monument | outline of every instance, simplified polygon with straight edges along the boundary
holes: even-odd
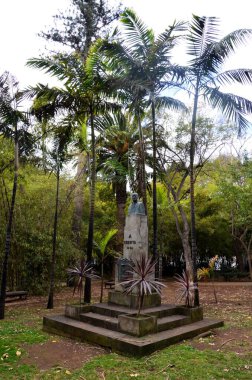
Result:
[[[115,285],[115,290],[119,291],[123,291],[120,283],[129,277],[128,272],[129,267],[128,263],[141,255],[148,256],[148,237],[147,218],[144,206],[142,202],[139,202],[137,193],[132,193],[131,197],[132,201],[128,209],[128,214],[126,217],[124,231],[123,256],[117,260],[116,268]]]
[[[119,284],[129,278],[130,278],[129,270],[130,270],[129,264],[136,259],[142,256],[148,257],[148,230],[147,217],[143,203],[139,201],[137,193],[132,193],[131,198],[132,202],[129,207],[125,222],[123,249],[123,256],[117,260],[115,274],[115,290],[110,292],[109,293],[109,302],[130,307],[136,307],[138,301],[135,293],[128,295],[124,294],[124,288]],[[145,297],[145,306],[155,306],[160,305],[161,301],[159,295],[155,293]]]
[[[116,352],[121,352],[137,356],[142,356],[180,341],[197,335],[216,327],[223,326],[223,321],[203,319],[203,311],[202,307],[191,308],[181,305],[161,304],[160,296],[155,292],[144,297],[143,314],[140,319],[136,314],[138,310],[138,295],[134,293],[126,294],[119,283],[128,277],[129,262],[141,255],[148,255],[148,237],[147,218],[143,204],[138,201],[138,196],[134,193],[132,197],[132,202],[129,208],[124,231],[124,242],[123,257],[118,260],[115,279],[116,286],[114,290],[109,290],[108,297],[108,302],[88,305],[78,304],[71,304],[66,306],[64,315],[46,316],[43,321],[43,329],[51,333],[73,337],[110,348]],[[152,319],[153,325],[149,324]]]
[[[126,216],[124,232],[123,257],[125,259],[131,260],[139,257],[142,255],[146,255],[148,258],[148,235],[147,218],[145,210],[143,203],[138,201],[138,197],[137,193],[133,193],[131,197],[132,198],[132,202],[128,210],[128,215]]]

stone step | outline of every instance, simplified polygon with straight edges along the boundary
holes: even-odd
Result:
[[[118,317],[118,315],[123,314],[134,314],[138,312],[138,310],[136,309],[129,309],[128,307],[111,304],[105,303],[101,303],[99,304],[95,304],[91,306],[92,312],[113,317]],[[177,306],[167,304],[149,308],[144,308],[143,310],[144,314],[155,315],[159,318],[179,313],[179,310]]]
[[[80,319],[82,322],[89,323],[93,325],[114,331],[118,331],[118,318],[90,312],[80,314]],[[190,318],[182,315],[173,315],[164,317],[157,319],[157,330],[158,332],[166,330],[184,325],[190,323]]]
[[[177,306],[166,304],[162,304],[162,305],[154,307],[144,309],[143,312],[144,314],[153,315],[157,316],[157,318],[163,318],[167,316],[171,316],[174,315],[179,314],[179,310]]]
[[[119,316],[117,315],[124,314],[132,314],[136,313],[136,310],[132,309],[130,309],[127,307],[115,305],[109,305],[106,303],[101,303],[97,304],[93,304],[91,307],[91,311],[94,313],[106,316],[114,317],[115,318]]]
[[[102,327],[110,330],[117,331],[118,329],[118,319],[115,317],[108,316],[91,312],[86,313],[80,314],[80,319],[82,322],[91,323],[92,325]]]
[[[118,331],[118,318],[92,312],[87,312],[89,313],[84,313],[80,314],[80,321],[87,323],[91,323],[92,325],[104,328],[115,331]],[[164,317],[157,319],[157,330],[158,332],[166,330],[184,325],[190,323],[190,318],[183,315],[173,315]]]
[[[184,325],[188,324],[191,322],[190,317],[189,317],[182,315],[170,315],[172,316],[167,316],[162,318],[158,318],[157,321],[157,331],[159,332],[167,330],[178,327]]]
[[[86,341],[106,347],[110,347],[113,351],[126,353],[131,355],[140,356],[146,355],[180,341],[194,337],[204,332],[217,327],[223,326],[223,321],[207,319],[207,318],[200,321],[156,333],[139,338],[115,331],[113,331],[69,318],[62,315],[58,315],[56,316],[52,316],[44,317],[43,322],[43,329],[48,332],[79,339],[83,341]]]

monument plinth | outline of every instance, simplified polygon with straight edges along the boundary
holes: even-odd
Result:
[[[131,274],[129,273],[130,269],[129,263],[142,256],[148,257],[148,229],[147,218],[144,206],[142,202],[138,202],[138,195],[134,192],[132,195],[132,203],[129,208],[125,223],[124,233],[123,256],[117,260],[115,274],[115,290],[109,292],[108,297],[109,303],[126,306],[133,308],[136,308],[138,304],[137,290],[128,295],[124,294],[124,288],[119,284],[122,282],[130,278]],[[161,300],[158,294],[155,293],[145,296],[143,307],[157,306],[161,304]]]
[[[87,305],[66,305],[65,315],[49,316],[44,317],[43,324],[43,329],[53,334],[57,334],[86,341],[110,348],[114,351],[140,356],[146,355],[187,338],[196,336],[212,329],[223,325],[222,321],[203,319],[203,311],[201,307],[193,308],[166,304],[161,305],[160,295],[154,293],[144,296],[143,312],[139,319],[138,294],[125,294],[120,287],[120,282],[124,281],[129,277],[130,263],[140,255],[148,255],[148,236],[147,219],[143,205],[137,201],[137,195],[132,194],[133,203],[130,207],[125,226],[123,256],[118,262],[115,280],[118,289],[109,292],[108,303],[102,303]]]

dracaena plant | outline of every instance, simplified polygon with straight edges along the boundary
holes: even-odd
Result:
[[[86,260],[81,260],[80,264],[73,267],[74,268],[69,268],[68,267],[67,272],[69,276],[69,279],[73,279],[75,280],[74,284],[73,295],[75,294],[76,290],[79,292],[80,298],[80,304],[81,302],[84,284],[85,279],[88,278],[93,279],[97,279],[100,277],[94,273],[92,264],[84,261]]]
[[[176,281],[177,288],[177,292],[178,296],[176,302],[180,301],[180,300],[184,299],[187,307],[191,307],[193,306],[194,298],[194,286],[193,282],[190,277],[188,272],[183,270],[182,275],[175,275],[174,277]]]
[[[130,269],[128,272],[128,274],[131,278],[121,283],[124,289],[124,293],[129,294],[136,290],[137,290],[138,300],[138,316],[140,315],[143,305],[145,295],[151,294],[156,291],[161,296],[161,288],[166,286],[155,279],[155,271],[156,259],[154,262],[151,258],[147,258],[143,255],[138,258],[132,261],[129,265]]]

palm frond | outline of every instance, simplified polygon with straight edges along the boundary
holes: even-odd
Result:
[[[224,93],[220,91],[216,88],[212,88],[206,87],[204,93],[205,98],[213,108],[217,108],[221,110],[227,119],[233,121],[237,125],[239,134],[243,130],[250,126],[249,122],[245,116],[252,113],[252,102],[242,97],[232,94],[228,93]]]
[[[252,70],[250,69],[237,69],[235,70],[231,70],[223,72],[216,76],[213,80],[216,85],[223,85],[227,84],[229,85],[235,83],[244,84],[244,85],[252,83]]]
[[[107,246],[111,239],[115,236],[118,231],[117,229],[112,229],[108,231],[105,236],[101,239],[99,243],[96,243],[96,245],[102,255],[104,256]]]
[[[121,15],[121,21],[124,26],[124,31],[127,38],[127,42],[132,52],[136,57],[139,55],[147,56],[147,52],[150,47],[154,41],[154,35],[153,31],[146,26],[136,15],[134,11],[127,8]]]
[[[184,103],[177,99],[165,96],[161,96],[157,97],[155,102],[157,109],[166,108],[171,109],[177,111],[187,111],[187,108]]]
[[[222,61],[230,55],[230,53],[233,53],[237,47],[239,47],[247,43],[247,41],[251,38],[252,34],[252,29],[240,29],[232,32],[227,35],[219,41],[213,44],[213,47],[209,55],[213,54],[217,56],[217,55],[221,57]]]
[[[189,55],[193,56],[194,59],[199,59],[207,50],[209,46],[217,41],[218,35],[218,30],[219,22],[218,18],[214,17],[201,17],[194,14],[189,28],[189,34],[187,38],[188,40],[188,51],[187,49]]]
[[[208,45],[207,47],[200,57],[197,58],[194,62],[195,69],[200,67],[202,72],[206,75],[209,73],[217,73],[225,61],[226,57],[227,59],[231,53],[234,53],[236,48],[246,43],[251,36],[252,32],[252,29],[241,29],[233,32],[229,34],[219,41],[214,42]]]
[[[44,58],[32,58],[27,61],[26,65],[29,67],[35,68],[41,70],[45,71],[44,72],[56,77],[61,80],[65,80],[66,78],[66,73],[65,66],[57,60]]]

